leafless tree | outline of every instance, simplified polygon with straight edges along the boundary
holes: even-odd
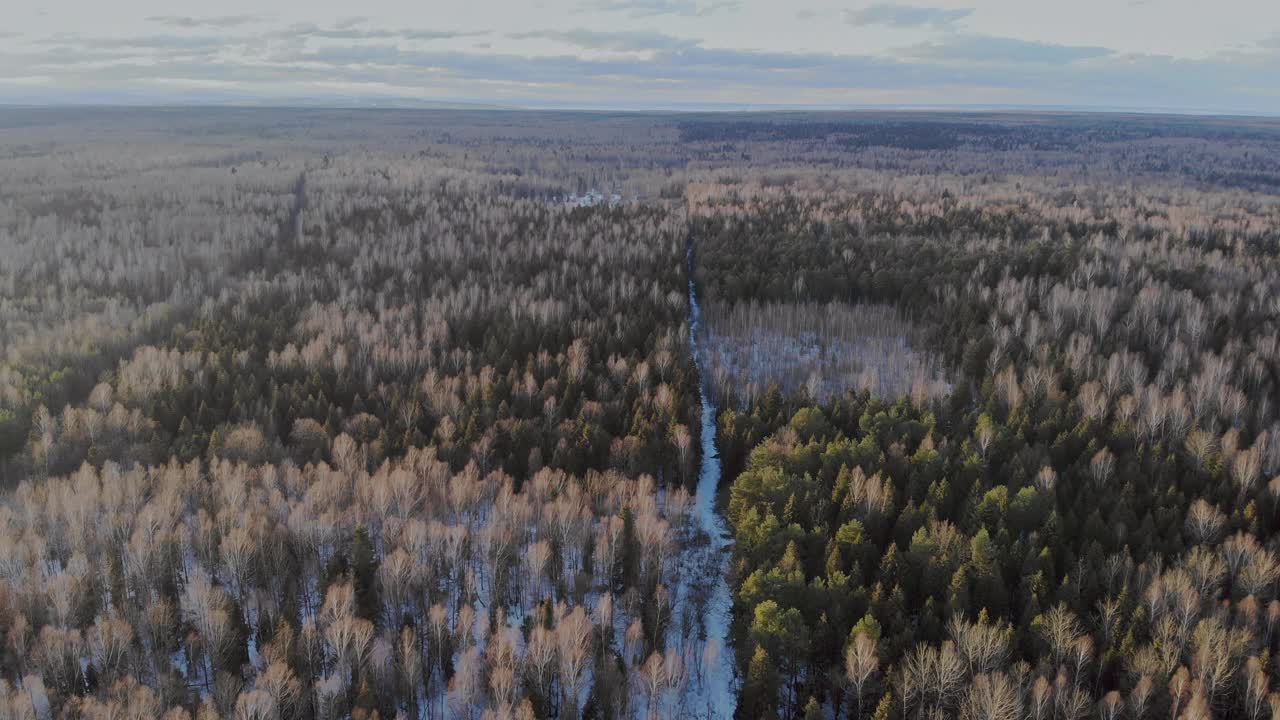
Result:
[[[855,718],[861,718],[863,714],[863,703],[871,689],[871,685],[879,672],[879,660],[876,640],[863,633],[858,633],[846,649],[845,658],[845,675],[853,692],[855,703]]]

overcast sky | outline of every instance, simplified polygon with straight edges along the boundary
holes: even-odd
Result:
[[[740,0],[536,0],[500,3],[483,0],[217,0],[44,0],[8,3],[0,31],[0,102],[177,102],[235,100],[283,103],[307,99],[470,101],[521,106],[634,107],[945,105],[1068,106],[1280,114],[1280,0],[926,0],[921,4]]]

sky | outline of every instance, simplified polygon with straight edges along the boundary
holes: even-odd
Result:
[[[621,109],[933,107],[965,106],[1060,107],[1280,115],[1280,1],[1257,0],[925,0],[921,4],[807,0],[530,0],[524,3],[477,0],[203,0],[44,0],[7,6],[0,32],[0,103],[290,103],[355,104],[476,103],[501,106]]]

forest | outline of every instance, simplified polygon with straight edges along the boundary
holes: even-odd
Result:
[[[305,718],[969,720],[1280,717],[1280,294],[1280,124],[1263,120],[1031,114],[598,114],[470,111],[4,109],[0,124],[0,717],[300,720]],[[726,623],[716,620],[716,584],[730,588]],[[619,200],[586,205],[564,199],[591,192]]]
[[[739,717],[1012,718],[1273,717],[1280,709],[1270,661],[1280,609],[1275,535],[1280,488],[1277,339],[1280,284],[1275,199],[1187,183],[1176,197],[1023,184],[1007,196],[905,190],[890,202],[876,192],[834,190],[827,187],[777,189],[753,195],[746,209],[735,186],[708,189],[693,226],[701,260],[697,270],[710,302],[790,308],[795,301],[891,304],[908,318],[949,369],[952,388],[942,399],[926,393],[873,394],[851,382],[842,397],[775,389],[728,404],[719,421],[720,449],[730,486],[726,513],[734,529],[735,649],[743,678]]]

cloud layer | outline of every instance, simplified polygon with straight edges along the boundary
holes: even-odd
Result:
[[[817,34],[831,29],[833,21],[862,42],[838,42],[833,49],[811,50],[805,40],[788,44],[774,34],[736,27],[754,10],[733,2],[678,0],[575,0],[570,20],[511,29],[389,22],[368,15],[311,22],[246,14],[144,16],[134,32],[110,35],[89,32],[19,33],[0,47],[0,101],[178,100],[227,99],[286,101],[303,98],[466,100],[504,104],[642,108],[741,105],[849,106],[873,104],[1076,106],[1280,113],[1280,35],[1261,35],[1251,43],[1194,58],[1122,51],[1092,42],[1061,42],[984,30],[982,8],[873,4],[840,11],[789,8],[778,22],[809,24]]]

